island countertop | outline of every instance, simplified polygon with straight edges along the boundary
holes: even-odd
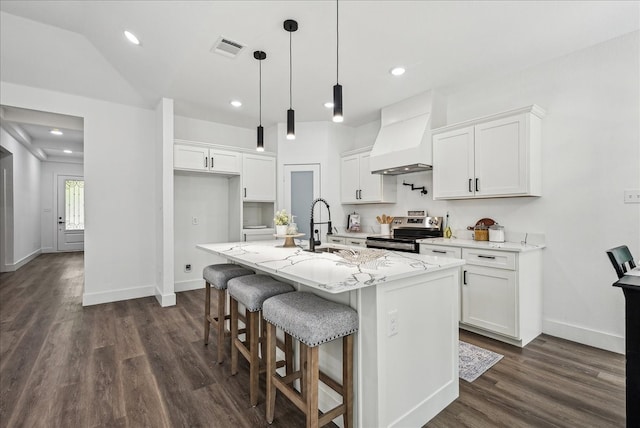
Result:
[[[296,282],[331,293],[341,293],[392,281],[464,265],[464,259],[441,258],[420,254],[371,249],[355,249],[337,246],[330,246],[341,250],[335,253],[311,253],[299,247],[284,248],[279,241],[260,241],[258,242],[241,242],[198,244],[197,248],[226,258],[249,267],[253,267],[267,273],[272,273]]]

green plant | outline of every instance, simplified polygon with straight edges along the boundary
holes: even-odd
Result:
[[[277,211],[274,220],[275,225],[288,225],[290,221],[290,217],[288,213],[287,213],[285,209],[280,210],[282,211]]]

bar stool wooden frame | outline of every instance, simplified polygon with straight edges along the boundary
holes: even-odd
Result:
[[[246,311],[245,330],[238,329],[240,317],[237,300],[230,295],[230,313],[231,319],[230,323],[231,349],[231,374],[235,376],[238,372],[238,352],[249,362],[250,370],[250,403],[253,408],[258,404],[259,373],[265,373],[267,369],[266,364],[262,364],[266,352],[265,339],[266,323],[262,315],[262,311]],[[284,343],[276,338],[276,346],[284,352],[285,360],[276,361],[276,368],[285,366],[287,375],[293,372],[293,340],[289,334],[285,334]],[[245,332],[245,342],[241,341],[238,336]]]
[[[326,425],[338,416],[343,415],[344,427],[351,428],[353,419],[353,356],[354,336],[351,334],[343,337],[343,356],[342,385],[337,382],[319,370],[318,352],[319,346],[310,347],[300,341],[300,370],[282,377],[276,371],[275,356],[276,346],[276,326],[266,321],[266,364],[267,368],[266,413],[267,422],[271,424],[274,419],[276,391],[280,391],[306,415],[306,428],[314,428]],[[342,396],[344,402],[319,417],[318,400],[318,391],[319,381],[325,384]],[[301,391],[294,390],[293,383],[297,379],[301,380]]]
[[[230,314],[226,314],[226,302],[227,290],[215,288],[217,303],[217,311],[216,316],[211,316],[211,284],[205,280],[205,305],[204,328],[204,345],[208,345],[211,324],[217,332],[217,361],[220,365],[224,359],[224,343],[225,337],[230,337],[230,330],[225,329],[225,324],[226,320],[230,320]],[[239,318],[246,324],[246,317],[240,313]],[[240,335],[245,332],[245,328],[239,331]]]

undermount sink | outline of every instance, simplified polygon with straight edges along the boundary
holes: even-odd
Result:
[[[333,253],[338,252],[342,249],[330,247],[319,247],[321,248],[316,248],[314,252],[317,253]]]

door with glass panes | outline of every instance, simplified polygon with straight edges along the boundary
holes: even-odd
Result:
[[[84,181],[83,177],[73,176],[58,176],[57,238],[57,247],[58,251],[84,251],[84,224],[85,220],[84,209]]]

